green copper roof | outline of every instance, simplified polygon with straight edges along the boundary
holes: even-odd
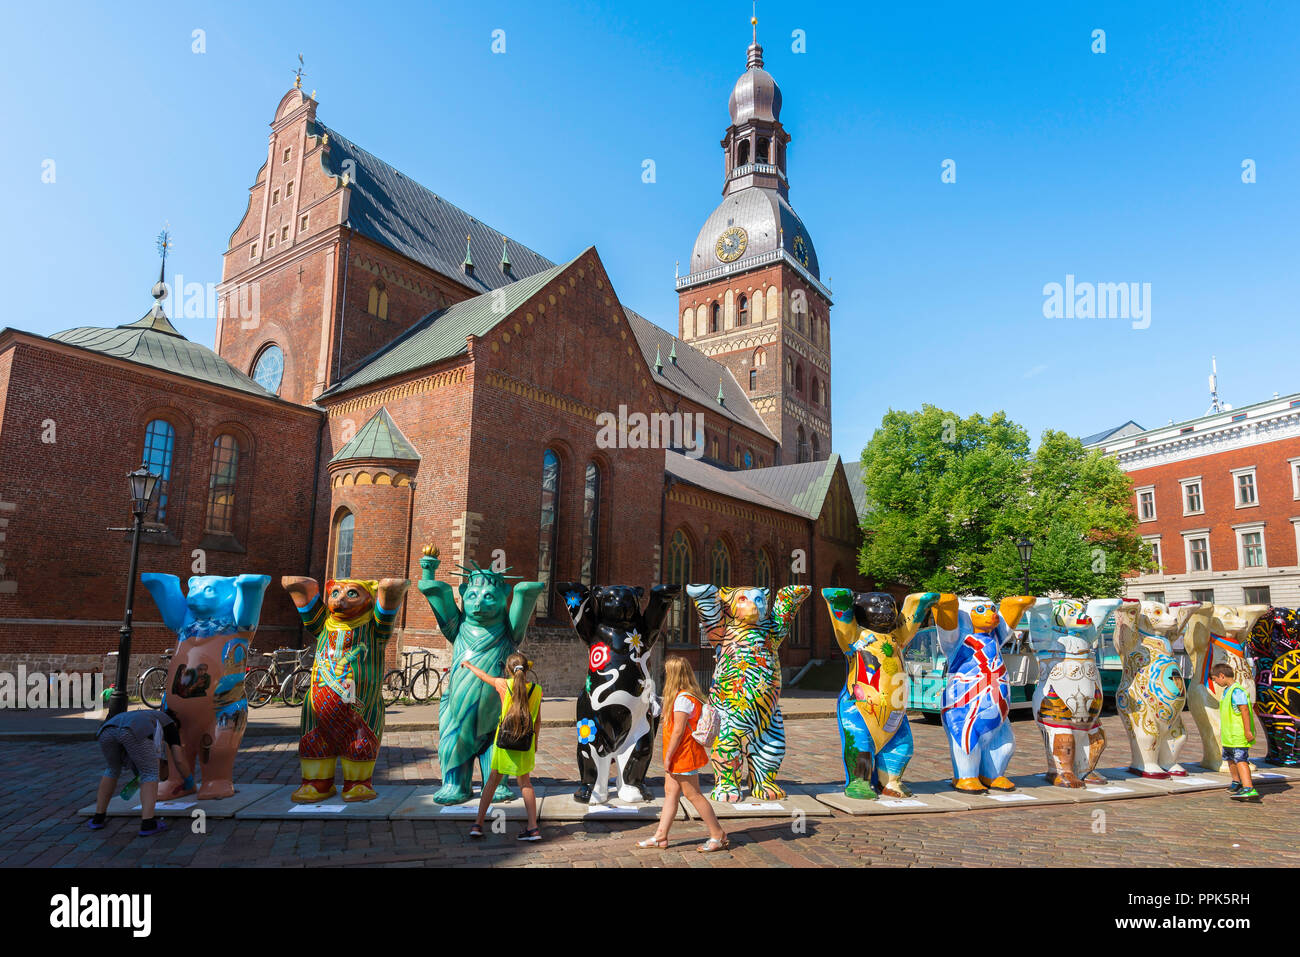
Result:
[[[160,308],[155,308],[138,321],[115,327],[78,327],[53,334],[49,339],[169,372],[263,397],[274,397],[271,393],[208,348],[188,340],[175,329]]]
[[[569,267],[570,263],[553,267],[492,291],[432,313],[393,341],[362,361],[358,369],[322,393],[320,398],[329,397],[435,363],[467,352],[467,335],[483,336]]]
[[[421,458],[393,420],[385,408],[381,408],[331,460],[331,464],[352,460],[376,459],[417,461]]]
[[[840,456],[833,454],[825,460],[747,470],[735,473],[745,484],[781,501],[786,502],[813,517],[820,515],[836,469],[840,463]]]

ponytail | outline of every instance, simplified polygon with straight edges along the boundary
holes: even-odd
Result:
[[[506,678],[510,686],[511,702],[506,714],[501,722],[501,732],[510,738],[517,738],[531,735],[534,731],[530,705],[530,696],[526,677],[528,662],[523,654],[516,652],[508,657],[505,666],[507,674]]]

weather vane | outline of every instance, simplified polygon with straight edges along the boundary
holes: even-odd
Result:
[[[299,66],[297,70],[293,71],[295,76],[295,89],[301,89],[301,82],[304,75],[305,75],[303,70],[304,62],[303,54],[299,52],[298,56]]]
[[[160,272],[160,283],[165,275],[165,266],[168,250],[172,248],[174,244],[169,229],[169,224],[165,223],[164,227],[157,236],[156,243],[156,249],[162,261]]]

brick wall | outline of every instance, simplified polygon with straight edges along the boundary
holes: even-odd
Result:
[[[151,534],[141,541],[139,570],[175,574],[184,581],[193,573],[200,548],[209,574],[266,573],[274,580],[267,594],[259,640],[297,640],[297,623],[277,582],[280,575],[306,569],[318,412],[259,399],[19,334],[2,353],[11,369],[5,415],[0,432],[0,500],[14,504],[4,534],[5,564],[19,585],[11,594],[0,591],[0,655],[97,655],[117,648],[130,551],[129,533],[105,529],[129,525],[131,518],[125,475],[141,463],[145,424],[164,417],[176,428],[176,443],[167,519],[169,535]],[[205,529],[212,443],[223,431],[233,431],[241,442],[235,525],[238,544],[212,541]],[[174,644],[146,590],[137,586],[135,652],[152,655]]]

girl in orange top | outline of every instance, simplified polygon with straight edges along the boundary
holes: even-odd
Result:
[[[664,807],[654,837],[636,843],[637,848],[667,848],[669,831],[683,794],[700,814],[709,830],[710,838],[697,849],[703,854],[729,848],[729,842],[707,798],[702,794],[698,782],[698,774],[709,765],[709,757],[703,746],[694,739],[691,734],[696,728],[705,698],[686,659],[678,655],[669,655],[665,660],[663,735],[663,762],[666,770]]]

